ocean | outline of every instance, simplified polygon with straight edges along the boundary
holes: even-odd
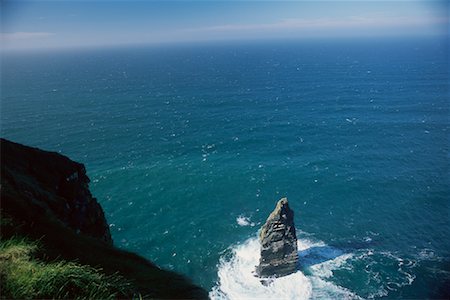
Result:
[[[116,246],[138,253],[162,267],[182,273],[207,290],[213,299],[305,299],[412,298],[449,297],[450,293],[449,75],[448,38],[429,38],[337,39],[322,40],[225,42],[11,53],[2,53],[1,100],[1,136],[14,141],[61,153],[86,165],[91,190],[104,209]],[[258,230],[281,197],[287,197],[295,214],[300,260],[299,271],[264,286],[252,274],[259,257]]]

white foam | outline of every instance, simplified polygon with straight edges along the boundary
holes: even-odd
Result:
[[[300,239],[300,237],[297,241],[297,243],[298,251],[306,253],[305,251],[307,251],[313,248],[314,247],[322,247],[327,245],[321,241],[314,241],[306,238]]]
[[[314,275],[318,277],[325,278],[329,278],[333,276],[333,270],[340,269],[342,269],[347,260],[353,257],[353,255],[351,254],[343,254],[331,260],[330,260],[311,266],[311,269]]]
[[[336,268],[340,268],[352,254],[343,254],[336,249],[329,247],[323,242],[317,242],[307,239],[298,239],[298,246],[300,255],[305,258],[309,256],[320,256],[321,260],[309,268],[311,275],[306,276],[300,271],[290,275],[279,278],[275,278],[268,280],[268,284],[263,285],[258,277],[255,276],[255,267],[258,265],[260,257],[260,246],[257,237],[252,237],[242,244],[231,248],[231,255],[228,259],[223,257],[220,261],[218,268],[218,281],[216,285],[209,294],[211,299],[292,299],[300,300],[305,299],[327,299],[332,298],[349,299],[360,298],[350,291],[331,282],[327,281],[327,278],[332,275],[332,271]]]
[[[312,288],[308,279],[300,272],[295,273],[284,277],[273,279],[268,285],[264,285],[260,282],[260,278],[256,277],[254,273],[255,267],[259,262],[260,255],[259,252],[259,243],[257,238],[251,238],[241,245],[234,248],[231,259],[229,260],[222,259],[220,263],[218,272],[219,282],[213,289],[209,295],[211,299],[307,299],[310,297]]]
[[[242,215],[241,215],[236,218],[237,225],[238,224],[240,226],[255,226],[255,223],[251,222],[249,218]]]

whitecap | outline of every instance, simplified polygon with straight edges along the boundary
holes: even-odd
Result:
[[[333,270],[340,269],[342,269],[348,260],[352,258],[354,256],[351,254],[343,254],[333,259],[322,262],[311,266],[311,269],[314,275],[321,278],[329,278],[333,276]]]
[[[256,225],[252,222],[251,222],[249,217],[246,217],[242,215],[241,215],[236,218],[237,225],[238,224],[240,226],[254,226]]]

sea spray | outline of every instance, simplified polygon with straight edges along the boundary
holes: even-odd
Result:
[[[260,258],[258,237],[253,237],[239,245],[231,247],[231,255],[222,257],[218,266],[218,281],[209,294],[211,299],[293,299],[291,300],[336,298],[345,299],[361,299],[358,295],[347,289],[337,285],[330,280],[334,270],[343,267],[345,263],[352,255],[331,247],[320,241],[315,242],[309,239],[298,239],[297,245],[299,250],[300,260],[304,259],[308,263],[314,263],[314,266],[306,266],[308,276],[300,270],[290,275],[277,278],[271,278],[263,282],[256,275],[255,270]]]
[[[259,262],[260,256],[258,239],[254,237],[237,246],[232,249],[232,257],[228,260],[224,258],[220,261],[218,273],[219,281],[210,293],[211,299],[306,299],[310,298],[312,289],[310,282],[304,274],[299,272],[283,277],[271,279],[267,284],[263,285],[255,273],[255,267]]]

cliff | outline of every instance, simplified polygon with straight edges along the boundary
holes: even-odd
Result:
[[[34,209],[35,213],[46,214],[58,220],[62,226],[69,228],[78,233],[98,239],[112,245],[112,241],[108,225],[104,216],[104,212],[96,200],[91,194],[88,187],[89,179],[86,175],[85,166],[66,157],[58,154],[24,146],[1,139],[1,168],[2,198],[8,199],[12,196],[16,199],[20,198]]]
[[[116,274],[122,276],[132,284],[131,292],[120,297],[130,298],[134,295],[140,295],[146,298],[188,298],[207,299],[207,292],[192,284],[189,280],[178,274],[160,269],[151,262],[135,254],[115,248],[110,233],[102,208],[90,192],[88,186],[89,180],[83,165],[57,153],[49,152],[0,139],[1,153],[1,209],[2,219],[1,236],[3,240],[18,236],[39,241],[43,248],[38,257],[41,261],[52,262],[60,260],[72,261],[99,269],[107,275]]]

